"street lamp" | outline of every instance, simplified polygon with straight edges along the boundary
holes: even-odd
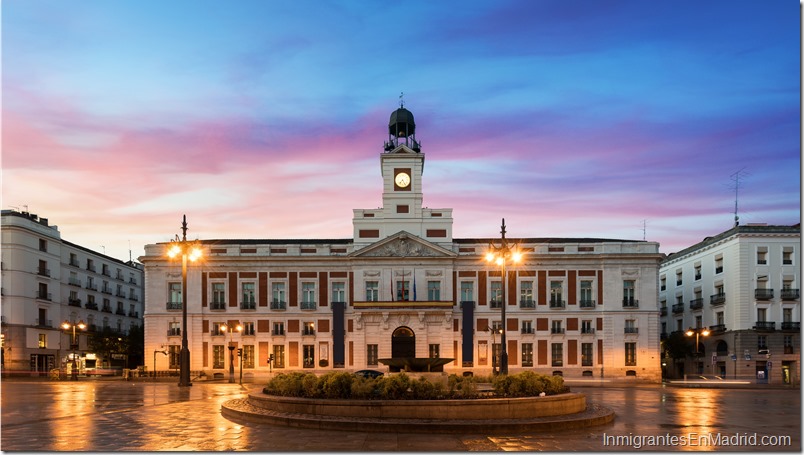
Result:
[[[230,353],[229,383],[234,383],[234,352],[235,346],[232,337],[233,334],[236,330],[239,334],[243,329],[242,325],[238,324],[236,327],[232,327],[230,331],[229,327],[225,324],[220,326],[220,330],[224,332],[229,331],[230,335],[230,340],[228,348]],[[241,370],[242,373],[242,367]]]
[[[691,336],[695,335],[696,339],[695,344],[695,353],[697,358],[699,355],[699,336],[705,336],[703,337],[709,336],[710,332],[707,328],[698,328],[694,329],[690,328],[685,332],[686,336]]]
[[[487,327],[487,331],[491,332],[492,340],[492,357],[493,375],[497,376],[497,358],[495,346],[496,340],[495,333],[501,333],[502,335],[503,330],[502,328],[498,329],[494,329],[490,327]]]
[[[190,352],[188,346],[187,331],[187,260],[193,262],[199,259],[202,255],[201,250],[197,242],[188,243],[186,237],[187,228],[186,215],[183,215],[182,230],[182,236],[181,241],[176,234],[175,239],[171,242],[167,252],[168,257],[172,259],[181,256],[182,262],[182,343],[180,353],[180,376],[179,387],[191,386],[190,377]]]
[[[78,348],[78,343],[77,338],[76,329],[84,330],[86,327],[82,319],[78,323],[70,322],[65,320],[62,324],[62,328],[66,330],[72,329],[71,345],[71,349],[73,353],[72,358],[72,363],[71,380],[77,380],[78,372],[76,361],[76,351]]]
[[[501,243],[499,247],[490,242],[489,246],[489,250],[486,255],[487,262],[496,264],[501,267],[501,321],[502,325],[501,338],[501,358],[500,373],[508,375],[508,360],[505,330],[507,326],[506,311],[506,292],[507,280],[506,267],[509,261],[513,264],[519,263],[522,259],[522,255],[518,250],[517,244],[509,245],[505,237],[506,230],[503,217],[501,228]]]

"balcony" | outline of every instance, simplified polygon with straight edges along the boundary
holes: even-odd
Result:
[[[759,331],[775,331],[775,322],[763,321],[756,321],[754,328],[754,330]]]
[[[695,310],[703,308],[704,304],[704,299],[702,298],[696,298],[690,301],[690,308],[691,310]]]
[[[624,333],[627,334],[638,334],[638,328],[636,327],[625,327],[624,329]]]
[[[70,277],[68,283],[70,285],[80,287],[82,286],[82,282],[80,279],[76,278]]]
[[[719,293],[710,296],[710,305],[715,306],[723,305],[726,301],[726,297],[725,293]]]
[[[256,302],[252,301],[244,301],[240,303],[240,309],[243,310],[255,310],[256,308]]]
[[[630,298],[624,298],[623,301],[623,308],[638,308],[639,304],[638,300],[628,297]]]
[[[113,293],[111,288],[107,286],[103,286],[101,289],[101,291],[102,293],[112,295]]]
[[[36,299],[51,301],[52,299],[52,293],[49,293],[45,291],[38,291],[36,295]]]
[[[521,328],[521,333],[524,334],[534,334],[535,332],[534,328],[532,327],[525,327]]]
[[[118,308],[115,313],[115,314],[125,316],[126,314],[125,310],[121,308]]]
[[[115,277],[116,279],[121,281],[125,281],[125,279],[123,275],[120,271],[118,271]]]
[[[138,296],[134,294],[130,294],[128,298],[133,301],[139,301],[139,300]]]
[[[668,310],[666,306],[664,306],[660,308],[660,316],[667,316],[668,312]]]
[[[86,270],[93,272],[96,272],[96,267],[94,265],[88,264],[86,268]]]
[[[520,308],[525,309],[535,309],[535,302],[531,299],[527,299],[525,300],[520,300]]]
[[[793,331],[797,332],[800,331],[800,322],[794,322],[789,321],[785,322],[781,322],[781,330],[784,331]]]
[[[91,302],[89,302],[85,304],[85,308],[87,309],[94,310],[98,310],[98,306],[97,303]]]
[[[51,272],[50,269],[39,267],[37,270],[37,274],[41,276],[49,277],[51,276]]]
[[[579,303],[579,307],[582,309],[594,309],[596,305],[596,301],[594,300],[582,299]]]
[[[781,299],[784,300],[797,300],[800,298],[800,294],[799,289],[782,289],[780,293]]]
[[[129,284],[136,285],[137,285],[137,282],[135,278],[131,277],[129,279]]]
[[[562,300],[558,299],[551,299],[550,303],[549,304],[549,308],[554,309],[561,309],[565,308],[566,304],[566,302]]]
[[[80,266],[79,262],[75,259],[71,259],[69,262],[69,265],[72,266],[76,267],[80,267]]]
[[[68,305],[70,306],[81,307],[81,299],[73,298],[68,298]]]
[[[769,300],[774,298],[774,290],[772,289],[755,289],[755,299],[758,300]]]
[[[86,289],[97,291],[98,289],[98,288],[97,284],[92,283],[88,281],[86,285]]]
[[[495,309],[500,309],[502,306],[502,302],[499,300],[491,300],[489,303],[490,308]]]
[[[111,277],[111,274],[108,268],[104,266],[104,267],[102,270],[101,274],[108,277]]]
[[[117,297],[124,298],[126,297],[126,294],[121,290],[117,290],[115,293],[116,298]]]
[[[41,327],[43,327],[52,328],[53,326],[52,320],[42,319],[37,319],[36,322],[36,326]]]
[[[315,329],[307,327],[306,326],[302,332],[302,336],[315,336]]]
[[[182,308],[182,303],[181,301],[175,302],[170,302],[170,301],[166,303],[166,310],[181,310]]]
[[[214,301],[210,303],[210,309],[213,310],[226,310],[226,305],[225,301]]]
[[[581,334],[594,334],[595,332],[595,328],[589,327],[582,327],[581,330]]]
[[[129,317],[135,318],[139,318],[139,313],[136,311],[129,311],[128,316]]]
[[[275,300],[270,303],[270,309],[273,310],[285,310],[286,308],[286,302],[284,301],[279,301]]]
[[[553,327],[551,329],[551,334],[564,334],[565,332],[565,328]]]
[[[303,310],[315,310],[316,308],[316,302],[312,301],[302,301],[300,304],[300,309]]]
[[[101,308],[102,313],[103,312],[112,313],[112,311],[111,306],[105,305]]]
[[[167,336],[181,336],[181,329],[179,328],[169,328],[167,331]]]
[[[716,324],[718,325],[713,325],[709,327],[709,330],[713,333],[718,333],[725,332],[726,328],[725,324]]]
[[[275,329],[270,333],[274,336],[284,336],[285,334],[284,329],[280,330]]]
[[[679,314],[684,312],[684,304],[682,303],[677,303],[672,306],[672,313],[675,314]]]

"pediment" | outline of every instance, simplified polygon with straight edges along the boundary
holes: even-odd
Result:
[[[415,151],[408,146],[404,144],[400,144],[392,150],[386,153],[387,154],[403,154],[420,155],[421,153]]]
[[[452,251],[418,237],[405,231],[400,232],[354,252],[349,256],[356,257],[454,257],[458,255]]]

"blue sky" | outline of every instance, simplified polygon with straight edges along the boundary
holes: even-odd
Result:
[[[3,208],[26,208],[58,224],[65,239],[125,259],[142,254],[142,245],[171,239],[186,212],[194,238],[349,238],[352,210],[381,205],[379,162],[390,113],[398,107],[400,92],[415,117],[425,156],[424,204],[434,208],[454,208],[455,237],[494,237],[504,216],[512,237],[594,237],[642,239],[659,242],[662,253],[676,251],[733,226],[734,184],[730,177],[740,170],[740,222],[790,225],[800,221],[800,4],[789,1],[646,2],[642,1],[414,1],[390,3],[362,1],[80,1],[5,0],[2,5],[3,97]]]

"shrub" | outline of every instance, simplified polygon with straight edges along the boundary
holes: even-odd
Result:
[[[381,398],[390,400],[403,399],[408,395],[408,391],[410,388],[410,378],[405,373],[401,373],[390,377],[382,377],[381,384]]]
[[[543,392],[548,395],[563,393],[569,391],[569,388],[564,385],[563,377],[542,375],[533,372],[527,371],[513,375],[501,375],[494,378],[492,383],[497,396],[504,397],[518,397],[537,396]]]
[[[350,394],[353,399],[378,399],[380,394],[379,385],[380,378],[355,377],[351,384]]]
[[[323,398],[350,398],[352,394],[352,383],[355,377],[351,373],[341,372],[331,372],[320,377],[319,380],[322,384]]]

